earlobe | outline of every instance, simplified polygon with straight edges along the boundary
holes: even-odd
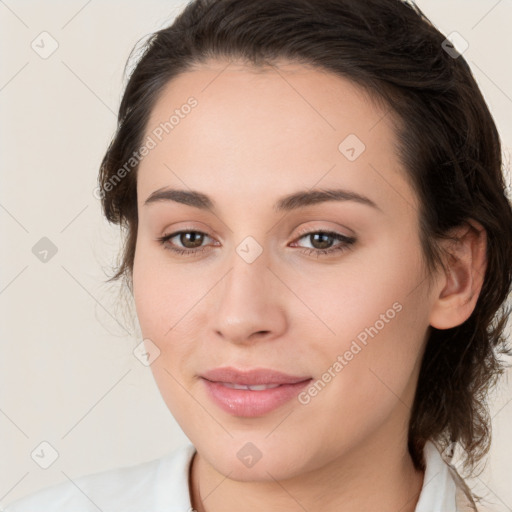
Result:
[[[486,252],[487,240],[486,231],[480,223],[471,219],[464,225],[456,228],[450,233],[452,238],[441,242],[447,255],[445,262],[445,268],[436,288],[434,300],[430,315],[430,325],[438,329],[448,329],[462,324],[473,312],[484,281],[484,277],[487,264]]]

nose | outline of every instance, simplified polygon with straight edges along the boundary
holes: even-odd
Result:
[[[284,306],[285,288],[275,274],[275,270],[270,270],[268,259],[263,252],[258,258],[250,263],[246,261],[236,252],[230,260],[231,266],[227,274],[218,286],[213,300],[215,301],[213,323],[215,335],[236,344],[250,344],[258,340],[270,340],[282,335],[286,328],[286,316]]]

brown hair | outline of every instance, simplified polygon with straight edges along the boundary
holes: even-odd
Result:
[[[150,113],[165,85],[182,72],[211,58],[241,59],[255,65],[272,64],[282,59],[308,64],[346,78],[363,88],[386,107],[397,120],[398,154],[420,199],[420,232],[425,261],[431,271],[444,263],[438,242],[451,229],[472,218],[484,226],[487,234],[487,265],[483,286],[474,311],[462,325],[446,330],[431,329],[422,362],[409,428],[409,449],[416,468],[424,468],[422,452],[426,440],[431,439],[443,447],[457,440],[466,451],[468,465],[474,465],[489,449],[491,424],[485,397],[504,369],[499,354],[506,351],[504,331],[508,311],[504,307],[512,281],[512,209],[505,192],[499,136],[491,114],[464,58],[445,43],[445,38],[415,5],[396,0],[196,0],[189,3],[171,25],[151,35],[127,84],[119,110],[117,131],[101,163],[99,182],[104,213],[110,222],[117,223],[127,230],[121,263],[112,280],[124,276],[130,289],[137,233],[136,165],[119,180],[119,172],[141,145]]]

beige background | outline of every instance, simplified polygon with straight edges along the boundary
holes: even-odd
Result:
[[[34,2],[0,1],[0,104],[2,116],[0,144],[1,179],[0,202],[2,261],[0,268],[0,339],[2,356],[0,360],[0,506],[50,484],[93,472],[156,458],[187,441],[161,399],[149,370],[131,352],[141,339],[114,287],[104,283],[109,266],[114,262],[119,244],[118,231],[102,220],[99,202],[93,195],[99,163],[115,127],[115,116],[124,83],[122,73],[129,52],[140,38],[168,24],[185,3],[160,0],[133,2],[87,0]],[[491,108],[503,140],[505,158],[510,161],[512,138],[512,73],[510,69],[512,4],[509,0],[422,0],[417,3],[445,34],[457,31],[470,43],[465,55]],[[512,386],[504,378],[492,404],[494,440],[486,469],[472,484],[494,504],[493,511],[512,510],[512,442],[508,434],[512,425]],[[42,469],[30,456],[46,440],[60,455],[48,469]],[[43,236],[51,240],[58,252],[42,263],[31,250]],[[55,52],[44,60],[31,46],[33,40],[41,52],[50,50],[53,38],[59,44]],[[45,30],[52,36],[38,36]]]

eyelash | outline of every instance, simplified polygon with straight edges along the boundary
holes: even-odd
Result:
[[[352,245],[356,242],[355,238],[346,236],[332,231],[316,230],[318,231],[311,231],[300,234],[300,235],[297,241],[307,236],[318,234],[327,235],[338,240],[343,243],[333,247],[326,249],[303,248],[302,252],[308,255],[316,254],[317,258],[321,255],[330,255],[339,251],[341,253],[352,248]],[[169,250],[180,255],[188,256],[197,255],[205,251],[209,246],[204,246],[197,249],[182,249],[166,245],[169,240],[181,234],[189,233],[201,234],[210,237],[206,233],[194,230],[183,230],[169,234],[166,234],[156,240],[163,246],[165,250]]]

